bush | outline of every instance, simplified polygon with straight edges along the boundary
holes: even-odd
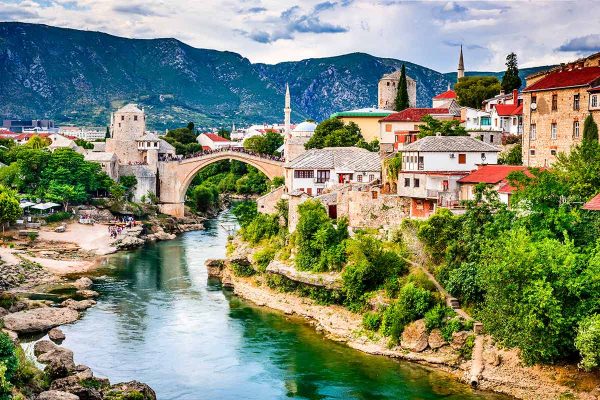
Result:
[[[424,317],[426,328],[429,332],[434,329],[442,329],[445,325],[448,317],[454,314],[454,311],[450,308],[443,304],[436,304],[435,306],[425,313]]]
[[[68,212],[61,211],[53,214],[51,214],[45,218],[46,222],[50,223],[57,222],[65,220],[72,218],[72,214]]]
[[[255,244],[263,240],[277,235],[280,229],[278,217],[275,215],[269,215],[260,213],[255,216],[255,218],[239,231],[245,241]]]
[[[582,358],[580,363],[580,367],[587,371],[597,368],[600,364],[600,314],[596,314],[583,319],[580,323],[575,340],[575,346],[579,352]]]
[[[13,387],[6,375],[7,371],[7,367],[4,364],[0,363],[0,400],[9,400],[13,397],[11,396]]]
[[[4,374],[7,380],[11,381],[14,377],[18,370],[19,364],[15,349],[15,346],[9,336],[4,333],[0,332],[0,364],[2,364],[7,368]]]
[[[231,262],[231,266],[235,276],[242,277],[248,277],[254,275],[256,272],[252,267],[250,263],[246,262],[243,262],[242,260],[235,260]]]
[[[447,280],[445,286],[447,290],[459,299],[466,304],[473,304],[482,300],[483,300],[483,293],[478,283],[477,276],[478,272],[476,264],[471,262],[462,262],[459,267],[449,271]]]
[[[470,360],[472,358],[472,354],[475,342],[475,335],[471,334],[466,338],[464,345],[459,349],[459,353],[462,358],[466,360]]]
[[[259,271],[264,272],[269,264],[275,257],[277,250],[273,245],[267,243],[267,245],[255,252],[253,256],[253,260],[258,267]]]
[[[441,328],[441,332],[443,337],[446,341],[450,342],[454,333],[463,330],[463,324],[460,318],[457,316],[446,321],[445,325]]]
[[[195,187],[192,192],[193,206],[196,210],[201,212],[205,212],[217,205],[219,200],[219,194],[216,186],[209,182],[205,182]]]
[[[423,317],[433,304],[434,300],[433,294],[428,290],[415,286],[413,282],[409,282],[400,290],[398,299],[394,302],[384,311],[381,325],[382,333],[387,336],[391,337],[392,342],[397,342],[399,339],[405,326],[409,323]]]
[[[365,329],[372,331],[377,331],[380,327],[382,320],[382,316],[380,313],[372,312],[368,312],[363,315],[363,317],[362,324]]]
[[[236,204],[232,207],[231,211],[235,216],[239,222],[240,226],[244,227],[251,223],[258,214],[256,201],[243,201]]]

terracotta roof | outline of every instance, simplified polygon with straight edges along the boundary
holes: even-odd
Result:
[[[204,135],[205,135],[214,142],[229,142],[229,140],[218,135],[213,133],[204,133]]]
[[[520,115],[523,113],[523,107],[521,103],[521,105],[509,104],[497,104],[496,103],[495,108],[499,116],[503,116]]]
[[[516,188],[507,183],[503,185],[498,189],[498,193],[505,193],[509,194],[513,193],[516,189]]]
[[[584,204],[583,209],[595,211],[600,211],[600,194],[595,195],[591,200]]]
[[[469,136],[426,136],[404,147],[402,151],[405,152],[415,151],[420,152],[500,152],[500,148],[473,138]]]
[[[476,183],[497,184],[506,180],[509,174],[514,171],[523,171],[527,169],[527,167],[523,166],[495,165],[484,165],[458,181],[460,183]]]
[[[595,80],[600,79],[600,66],[590,67],[576,68],[569,70],[559,70],[550,73],[545,77],[541,79],[537,82],[525,88],[524,92],[532,91],[547,90],[558,88],[584,86],[592,84]]]
[[[394,113],[380,120],[380,122],[420,122],[422,118],[426,115],[432,115],[449,114],[449,108],[409,108],[400,112]]]
[[[441,99],[453,99],[457,98],[457,95],[455,91],[451,90],[447,90],[447,91],[437,95],[433,98],[434,100]]]

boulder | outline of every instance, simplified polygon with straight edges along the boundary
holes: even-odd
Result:
[[[9,312],[12,313],[16,313],[20,311],[26,310],[28,307],[27,308],[27,303],[23,301],[17,301],[11,305],[9,309]]]
[[[74,282],[74,286],[78,289],[88,289],[93,285],[93,281],[89,278],[87,277],[83,277],[78,279]]]
[[[464,345],[466,341],[467,337],[471,335],[471,332],[465,331],[461,331],[453,333],[452,338],[451,345],[453,349],[457,350],[461,349]]]
[[[57,328],[52,328],[48,333],[49,338],[53,341],[63,341],[65,338],[65,336],[61,329]]]
[[[441,332],[440,329],[433,329],[430,333],[429,335],[428,342],[430,348],[433,349],[437,349],[442,347],[447,344],[447,343],[443,337]]]
[[[37,398],[37,400],[80,400],[80,398],[76,395],[67,392],[52,390],[48,391],[46,391],[39,394]]]
[[[0,307],[0,317],[3,317],[9,314],[9,311],[2,307]]]
[[[103,396],[100,390],[103,386],[108,386],[108,380],[101,380],[94,378],[87,380],[81,380],[74,375],[54,380],[50,387],[51,390],[64,391],[76,395],[81,400],[102,400]]]
[[[144,244],[146,242],[145,241],[137,237],[133,236],[126,236],[116,242],[115,244],[118,249],[126,250],[127,249],[132,249],[140,246]]]
[[[61,307],[66,307],[71,309],[79,311],[83,311],[97,304],[95,300],[88,299],[86,300],[77,301],[73,299],[67,299],[61,303]]]
[[[73,352],[67,348],[57,346],[56,348],[37,357],[40,363],[47,364],[45,371],[52,379],[56,379],[65,377],[75,370],[75,364],[73,358]]]
[[[52,342],[48,340],[40,340],[34,344],[34,355],[37,357],[41,355],[49,352],[56,349],[58,346]]]
[[[428,344],[428,336],[427,331],[425,325],[425,321],[422,319],[413,322],[406,326],[402,334],[401,343],[401,347],[408,350],[415,352],[422,352],[427,348]]]
[[[4,325],[7,329],[14,331],[18,334],[27,333],[45,332],[57,326],[74,322],[79,318],[79,313],[75,310],[67,308],[59,308],[45,307],[17,312],[3,317]]]
[[[105,396],[112,396],[116,398],[133,398],[135,396],[139,396],[138,393],[142,395],[144,400],[156,400],[157,398],[155,393],[153,389],[146,384],[136,381],[129,381],[131,382],[120,383],[113,385],[107,390],[104,392]],[[136,399],[140,397],[135,397]]]
[[[75,368],[75,375],[78,379],[83,380],[89,380],[93,378],[94,377],[93,372],[88,366],[84,365],[77,365]]]
[[[495,350],[491,350],[487,352],[486,352],[484,356],[485,362],[489,365],[495,366],[495,367],[499,366],[502,362],[502,358],[500,354],[496,351]]]
[[[94,298],[99,296],[99,293],[95,291],[87,289],[81,289],[76,291],[76,295],[82,297],[86,299]]]

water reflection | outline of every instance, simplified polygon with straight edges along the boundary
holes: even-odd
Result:
[[[440,374],[407,363],[366,355],[325,339],[307,325],[277,313],[255,307],[221,290],[220,283],[208,282],[204,261],[208,258],[219,258],[225,255],[226,232],[219,228],[219,222],[231,220],[231,215],[226,214],[211,223],[206,231],[189,233],[175,240],[151,245],[132,253],[117,255],[111,258],[110,268],[102,272],[107,276],[95,287],[101,294],[98,305],[87,311],[83,319],[64,329],[67,337],[64,345],[75,350],[76,361],[91,366],[95,371],[116,381],[136,379],[149,383],[157,392],[160,399],[197,400],[202,399],[280,399],[284,398],[323,399],[490,399],[494,396],[475,393]]]

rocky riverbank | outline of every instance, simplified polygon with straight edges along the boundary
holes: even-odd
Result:
[[[475,348],[465,354],[465,342],[472,332],[456,332],[448,343],[435,330],[427,333],[423,320],[416,321],[407,327],[398,346],[389,347],[387,339],[362,328],[362,316],[338,305],[321,305],[311,299],[289,292],[282,292],[268,287],[264,274],[259,274],[249,277],[235,276],[232,265],[242,262],[251,263],[253,250],[243,243],[236,242],[234,254],[228,260],[214,260],[207,262],[210,276],[220,277],[224,286],[233,288],[235,294],[256,304],[278,310],[288,315],[296,315],[302,317],[331,340],[342,342],[353,348],[367,353],[381,355],[419,363],[448,373],[464,383],[471,384],[476,381],[479,389],[501,393],[527,400],[542,399],[563,399],[567,398],[591,400],[600,398],[599,379],[597,375],[583,373],[574,366],[542,366],[526,367],[522,363],[516,350],[499,348],[490,336],[484,335],[477,336]],[[471,357],[471,352],[477,356]]]
[[[68,283],[73,290],[75,298],[69,298],[56,305],[49,301],[33,301],[6,293],[1,294],[0,316],[3,328],[2,333],[6,335],[18,346],[21,340],[29,341],[32,335],[45,336],[34,344],[34,354],[38,362],[45,366],[42,372],[29,372],[29,377],[37,376],[35,385],[29,384],[26,390],[17,386],[15,394],[27,399],[48,400],[104,400],[125,399],[156,400],[156,394],[148,385],[135,381],[112,384],[107,379],[96,377],[91,369],[84,365],[76,365],[72,351],[59,345],[66,338],[59,326],[76,322],[85,310],[95,305],[96,301],[92,299],[98,295],[92,288],[93,282],[85,277]]]

